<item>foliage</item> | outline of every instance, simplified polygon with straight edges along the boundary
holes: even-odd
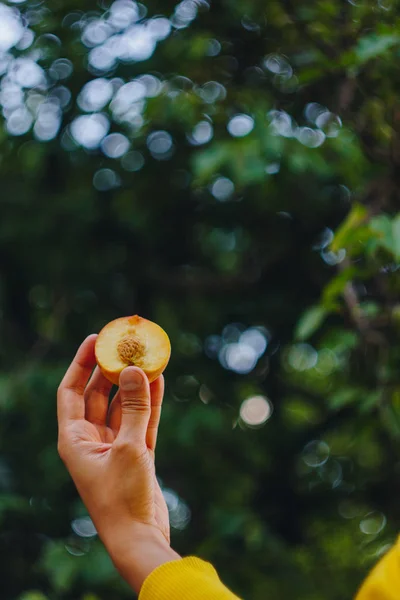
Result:
[[[253,600],[289,598],[338,600],[353,594],[368,569],[394,540],[399,521],[400,339],[400,265],[398,57],[400,48],[399,1],[377,2],[193,0],[135,3],[129,0],[39,3],[30,0],[0,5],[0,57],[2,120],[0,132],[1,205],[0,238],[0,358],[0,570],[3,600],[123,600],[132,594],[119,578],[97,537],[81,529],[88,518],[56,453],[55,389],[79,342],[112,318],[137,312],[160,323],[170,334],[174,354],[167,372],[167,390],[157,458],[160,477],[170,507],[175,549],[212,560],[232,589]]]

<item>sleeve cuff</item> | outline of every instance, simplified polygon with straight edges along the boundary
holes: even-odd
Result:
[[[195,557],[189,557],[166,563],[158,567],[148,576],[143,585],[139,595],[139,600],[183,600],[187,599],[194,600],[229,600],[239,600],[223,584],[220,580],[217,573],[211,564]]]

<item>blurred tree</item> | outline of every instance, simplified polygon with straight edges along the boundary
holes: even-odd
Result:
[[[397,0],[333,2],[237,0],[134,3],[130,0],[42,3],[29,1],[0,3],[0,101],[3,117],[0,133],[1,204],[0,239],[0,358],[0,572],[3,600],[121,600],[132,596],[110,563],[56,453],[55,389],[81,339],[114,317],[137,312],[160,323],[170,334],[173,348],[158,455],[159,474],[170,509],[174,546],[182,553],[196,553],[214,562],[224,580],[238,593],[253,599],[339,600],[352,595],[368,569],[394,540],[399,520],[400,358],[400,223],[398,183],[400,114],[397,101],[400,28]]]

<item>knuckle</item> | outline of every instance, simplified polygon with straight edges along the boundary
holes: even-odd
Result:
[[[114,450],[120,457],[127,456],[131,459],[139,460],[145,453],[146,450],[144,449],[142,444],[138,443],[134,440],[124,439],[120,439],[115,442],[113,446]]]
[[[121,405],[123,412],[128,413],[138,413],[150,414],[150,405],[148,399],[145,397],[126,397],[122,399]]]
[[[113,448],[116,452],[123,454],[128,453],[130,453],[132,449],[132,442],[124,439],[122,440],[118,440],[114,443]]]
[[[112,383],[102,383],[100,384],[90,384],[84,389],[85,395],[89,396],[91,394],[108,395],[110,391]]]
[[[159,422],[159,418],[158,417],[150,416],[148,427],[148,429],[154,430],[158,429]]]
[[[84,396],[83,395],[85,391],[86,387],[84,384],[73,384],[66,387],[65,390],[71,392],[80,396]]]
[[[73,383],[69,384],[61,382],[61,383],[58,388],[57,393],[57,397],[62,397],[64,394],[69,393],[77,394],[77,395],[81,396],[84,394],[86,387],[85,385],[77,383]]]

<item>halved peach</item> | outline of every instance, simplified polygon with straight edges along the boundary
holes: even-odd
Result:
[[[95,354],[97,363],[106,378],[117,386],[119,382],[119,376],[123,369],[132,365],[140,367],[146,374],[150,382],[154,381],[166,368],[171,354],[171,346],[169,338],[165,331],[155,323],[139,316],[133,316],[119,318],[110,322],[100,331],[95,344]]]

